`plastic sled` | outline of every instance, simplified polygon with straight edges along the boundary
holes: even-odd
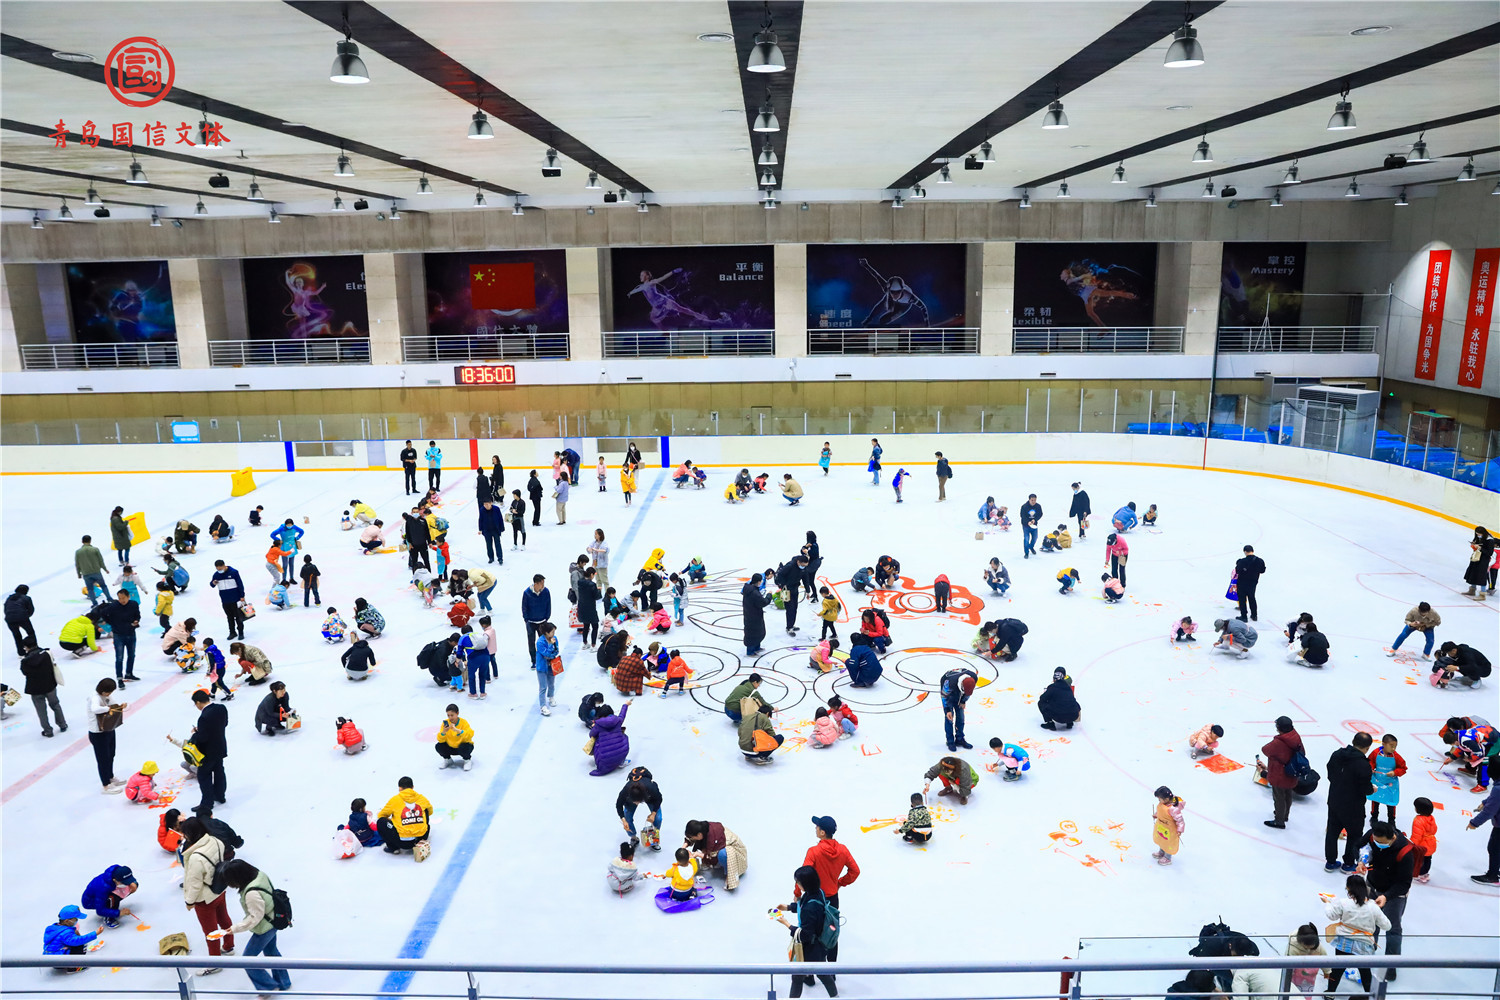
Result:
[[[700,887],[693,898],[686,900],[672,900],[670,887],[664,887],[656,892],[654,897],[656,905],[662,912],[670,914],[696,911],[714,900],[714,895],[711,887]]]

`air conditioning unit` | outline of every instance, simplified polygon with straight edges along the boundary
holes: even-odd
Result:
[[[1363,390],[1367,388],[1367,383],[1363,381],[1354,381],[1324,380],[1318,384],[1329,388]]]
[[[1314,376],[1287,376],[1265,375],[1263,379],[1263,395],[1273,401],[1279,401],[1283,399],[1295,398],[1296,392],[1302,386],[1319,384],[1319,379]]]
[[[1372,453],[1380,399],[1379,392],[1361,388],[1344,388],[1331,385],[1320,384],[1299,386],[1293,400],[1288,401],[1289,408],[1294,407],[1292,418],[1293,445],[1368,458]]]

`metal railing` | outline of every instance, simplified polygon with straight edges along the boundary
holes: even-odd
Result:
[[[979,327],[918,327],[914,328],[808,328],[807,333],[807,353],[811,356],[864,355],[884,355],[891,354],[914,355],[973,354],[979,353]]]
[[[566,360],[569,356],[570,334],[534,334],[523,332],[502,332],[493,334],[470,336],[402,337],[402,361],[414,363],[452,361],[456,362],[502,360]]]
[[[1017,354],[1047,353],[1086,354],[1093,353],[1126,354],[1182,353],[1184,327],[1020,327],[1013,330],[1012,353]]]
[[[242,367],[357,364],[370,364],[370,341],[366,338],[310,338],[302,339],[209,341],[209,358],[211,367]]]
[[[1098,974],[1138,972],[1159,974],[1160,984],[1150,995],[1159,996],[1185,970],[1261,969],[1280,973],[1283,985],[1278,993],[1257,992],[1258,996],[1301,996],[1286,985],[1291,970],[1308,966],[1308,957],[1275,956],[1125,960],[1043,959],[988,963],[908,964],[778,963],[731,965],[550,965],[394,959],[380,962],[272,957],[214,957],[213,966],[225,969],[282,969],[311,975],[318,990],[292,988],[287,994],[339,997],[404,995],[416,975],[423,977],[419,996],[437,998],[559,997],[584,991],[589,996],[625,996],[646,988],[650,997],[703,996],[705,991],[693,979],[747,978],[755,983],[738,996],[777,1000],[778,977],[815,974],[862,978],[860,996],[875,999],[911,995],[911,985],[893,977],[921,976],[923,997],[963,996],[969,1000],[1013,1000],[1066,997],[1070,1000],[1101,1000],[1121,997],[1117,990],[1084,988]],[[59,965],[126,972],[155,969],[172,973],[144,983],[145,975],[112,978],[104,993],[171,996],[195,1000],[200,980],[191,970],[205,965],[202,957],[105,957],[81,956],[30,956],[0,960],[0,969],[8,970],[0,997],[39,997],[78,993],[76,987],[35,977],[30,985],[19,983],[13,969],[50,969]],[[1500,961],[1493,947],[1485,957],[1359,956],[1370,968],[1460,970],[1474,985],[1441,993],[1445,998],[1493,996],[1491,971],[1500,981]],[[1371,997],[1378,1000],[1401,995],[1433,996],[1433,990],[1412,990],[1405,976],[1399,990],[1377,975]],[[378,992],[350,981],[352,971],[386,974]],[[670,993],[648,979],[625,987],[620,980],[658,975],[677,985]],[[213,996],[251,995],[255,990],[236,991],[216,982]],[[559,977],[555,988],[538,989],[531,980]],[[528,977],[524,985],[505,979],[484,980],[479,977]],[[1059,990],[1059,974],[1068,974],[1069,986]],[[943,979],[966,977],[950,986]]]
[[[1374,353],[1378,326],[1366,326],[1286,326],[1220,327],[1218,331],[1218,351],[1226,353]]]
[[[602,350],[604,358],[745,356],[773,356],[775,352],[775,331],[770,329],[757,330],[671,331],[608,332],[602,334]]]
[[[178,345],[174,342],[143,342],[115,344],[29,344],[19,345],[23,370],[35,370],[39,371],[138,368],[180,368]]]

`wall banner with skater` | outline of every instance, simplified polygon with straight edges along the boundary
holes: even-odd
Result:
[[[1019,327],[1150,327],[1154,321],[1154,295],[1156,283],[1157,246],[1149,243],[1023,243],[1016,246],[1013,326]]]
[[[159,260],[114,262],[72,263],[66,266],[67,287],[73,321],[75,343],[113,343],[173,342],[177,339],[167,262]]]
[[[1224,243],[1222,256],[1219,325],[1233,327],[1257,326],[1263,324],[1275,327],[1297,326],[1300,322],[1307,247],[1306,243]]]
[[[772,246],[706,246],[614,249],[611,253],[613,331],[642,332],[774,330],[774,277]]]
[[[811,245],[807,247],[807,323],[809,329],[934,328],[959,328],[965,326],[967,245],[961,244],[895,244]]]
[[[309,339],[333,337],[368,338],[368,316],[366,302],[363,255],[248,258],[242,262],[249,340]]]
[[[491,337],[503,335],[567,334],[569,327],[565,250],[544,250],[429,253],[424,255],[428,333],[435,337]]]

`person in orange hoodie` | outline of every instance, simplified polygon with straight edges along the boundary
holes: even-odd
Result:
[[[157,835],[157,839],[160,847],[168,853],[176,854],[180,849],[182,841],[182,834],[175,829],[180,816],[180,811],[176,809],[168,809],[161,815]]]
[[[1429,874],[1437,844],[1435,835],[1437,829],[1434,814],[1434,806],[1431,800],[1425,797],[1418,797],[1412,802],[1416,815],[1412,822],[1410,840],[1414,847],[1422,852],[1423,857],[1413,881],[1425,884],[1429,881]]]
[[[664,698],[675,683],[680,693],[685,693],[685,685],[687,680],[693,673],[682,658],[679,650],[671,649],[666,674],[666,680],[660,697]]]
[[[818,874],[821,888],[829,903],[837,909],[840,889],[853,883],[859,877],[860,869],[848,849],[834,838],[837,830],[836,820],[828,816],[815,816],[811,818],[815,828],[816,842],[808,849],[802,865],[814,867]],[[837,946],[829,951],[829,961],[836,960]],[[794,888],[794,897],[800,898],[801,886]]]

